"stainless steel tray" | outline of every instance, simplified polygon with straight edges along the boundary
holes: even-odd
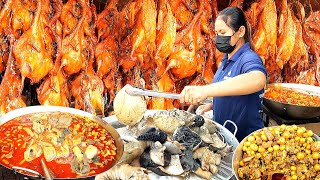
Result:
[[[232,133],[222,125],[218,123],[215,122],[218,128],[220,134],[223,135],[225,140],[228,145],[232,146],[232,148],[233,152],[229,154],[222,160],[220,165],[218,166],[219,168],[219,173],[214,176],[213,177],[214,180],[226,180],[231,178],[235,175],[234,174],[232,167],[232,158],[235,151],[239,143],[234,134],[236,133],[237,128],[234,129],[236,129],[234,133]],[[106,121],[110,124],[115,128],[125,127],[123,126],[125,125],[120,124],[117,120],[116,116],[114,115],[102,119]],[[150,178],[153,179],[182,179],[178,177],[159,176],[155,174],[151,173]],[[160,110],[147,110],[144,116],[149,116]],[[199,180],[203,178],[201,178],[193,174],[186,178],[189,179],[195,180],[199,179]],[[224,125],[227,123],[232,123],[231,121],[227,121]]]

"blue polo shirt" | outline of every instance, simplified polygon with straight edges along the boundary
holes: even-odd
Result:
[[[265,89],[263,89],[253,94],[239,96],[235,96],[215,97],[213,101],[214,120],[222,125],[226,120],[231,120],[237,125],[238,129],[236,136],[240,143],[241,140],[252,132],[256,130],[264,127],[261,115],[260,113],[262,109],[262,97]],[[267,75],[266,70],[259,55],[254,52],[250,47],[249,43],[245,43],[230,59],[227,59],[227,53],[223,58],[221,64],[216,73],[213,80],[213,83],[220,82],[225,80],[248,72],[257,70],[262,72]],[[234,132],[234,128],[230,123],[225,126],[232,132]]]

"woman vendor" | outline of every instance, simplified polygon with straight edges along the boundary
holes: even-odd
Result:
[[[222,124],[227,120],[233,121],[238,126],[238,131],[236,134],[237,139],[240,141],[252,132],[263,127],[263,121],[260,113],[262,108],[262,98],[266,81],[267,72],[260,57],[254,50],[251,35],[250,26],[242,10],[236,7],[228,7],[220,12],[215,22],[215,28],[216,36],[215,40],[217,49],[221,52],[225,54],[211,84],[203,86],[186,86],[180,94],[180,103],[197,104],[208,97],[213,97],[213,103],[202,105],[197,108],[197,113],[202,114],[207,111],[213,109],[215,122]],[[232,132],[234,127],[230,124],[227,124],[227,128]]]

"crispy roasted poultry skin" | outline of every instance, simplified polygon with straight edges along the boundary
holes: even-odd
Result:
[[[320,21],[319,16],[320,18],[320,12],[318,11],[316,12],[312,12],[308,18],[305,21],[303,28],[304,29],[303,38],[306,44],[310,47],[309,51],[314,55],[315,71],[316,72],[311,74],[315,74],[315,77],[318,83],[318,87],[320,84],[320,30],[319,25]],[[310,68],[309,71],[312,71],[312,68]],[[312,67],[312,65],[308,65],[311,67]],[[314,68],[314,63],[313,66]]]
[[[141,4],[142,3],[140,12],[138,17],[135,28],[133,29],[132,36],[132,48],[130,57],[134,61],[138,60],[141,66],[145,63],[144,56],[147,55],[154,57],[153,56],[155,50],[156,30],[156,18],[157,14],[155,4],[156,3],[152,0],[142,0]]]
[[[60,20],[62,23],[63,30],[62,51],[62,55],[61,66],[68,75],[74,74],[78,72],[83,68],[86,68],[89,51],[87,47],[96,44],[97,40],[94,33],[96,20],[95,7],[93,6],[90,7],[89,2],[84,0],[74,1],[70,0],[63,7],[61,17],[60,15]]]
[[[49,1],[44,1],[39,0],[37,4],[37,9],[31,28],[23,34],[17,41],[14,46],[13,52],[21,73],[23,79],[27,77],[31,79],[32,83],[36,83],[46,76],[53,67],[52,49],[52,33],[48,23],[48,13],[50,13],[50,6]]]
[[[295,16],[293,11],[291,12],[293,20],[294,21],[297,32],[295,38],[295,42],[293,50],[293,52],[289,61],[289,65],[291,69],[292,68],[299,63],[299,66],[305,67],[308,63],[308,56],[307,47],[303,40],[302,36],[303,32],[302,29],[302,25],[301,23],[304,19],[304,8],[300,2],[296,2],[298,5],[299,6],[301,15],[300,15],[302,19],[300,20]]]
[[[272,0],[265,0],[264,8],[261,14],[260,20],[258,25],[258,29],[253,38],[253,41],[255,45],[255,49],[260,56],[266,61],[269,57],[273,60],[275,56],[277,37],[277,12],[275,4],[276,3]]]
[[[97,114],[98,113],[104,115],[104,97],[103,99],[104,86],[103,82],[96,74],[93,67],[94,61],[94,47],[96,46],[97,40],[94,35],[94,31],[97,18],[95,12],[95,6],[90,4],[88,0],[81,0],[74,2],[71,6],[72,8],[81,9],[79,13],[79,17],[81,17],[76,27],[73,28],[72,32],[66,37],[62,41],[62,66],[65,71],[69,74],[75,73],[81,70],[80,74],[76,76],[74,80],[71,83],[71,92],[75,100],[75,108],[84,110],[93,114]],[[69,47],[69,52],[63,51],[65,46]],[[69,5],[66,5],[62,8],[69,8]],[[66,65],[66,61],[68,61]]]
[[[62,71],[59,71],[55,74],[51,75],[47,78],[45,80],[41,85],[38,90],[38,99],[40,103],[40,104],[45,105],[62,106],[69,107],[70,103],[69,104],[70,95],[69,88],[67,83],[67,79]]]
[[[26,31],[30,29],[30,28],[33,23],[34,19],[37,15],[32,13],[32,12],[36,12],[38,8],[37,1],[27,0],[12,0],[13,4],[12,5],[12,29],[14,37],[17,39]],[[41,13],[38,13],[38,17],[40,14]]]
[[[176,21],[171,9],[170,5],[168,0],[160,0],[159,3],[158,18],[157,22],[156,41],[156,46],[155,61],[158,67],[162,67],[162,66],[166,65],[166,58],[169,56],[173,49],[176,36]]]
[[[295,42],[296,32],[296,27],[291,14],[290,7],[287,3],[287,0],[282,0],[280,16],[279,17],[278,33],[277,46],[277,52],[276,61],[280,69],[283,69],[283,65],[287,63],[290,58],[292,54]]]
[[[4,114],[15,109],[26,107],[26,105],[25,101],[21,98],[23,87],[23,82],[18,68],[12,54],[12,47],[14,46],[11,46],[9,54],[8,62],[6,68],[5,73],[0,86],[0,114]],[[11,38],[11,44],[13,40]]]
[[[98,36],[98,40],[106,39],[110,34],[114,35],[114,37],[118,37],[119,36],[117,33],[118,31],[116,30],[117,26],[118,19],[119,13],[116,6],[118,2],[118,0],[111,0],[106,7],[97,17],[97,26]]]
[[[181,0],[170,0],[170,5],[173,13],[176,19],[177,23],[176,28],[177,30],[181,30],[185,28],[191,21],[193,18],[193,13],[189,11],[185,3],[185,1]]]
[[[61,63],[61,46],[62,32],[58,32],[60,31],[56,28],[61,25],[58,19],[60,17],[62,9],[62,1],[58,0],[51,4],[51,6],[55,12],[50,21],[51,23],[51,29],[54,36],[55,47],[53,51],[54,55],[56,58],[55,63],[53,68],[50,72],[48,77],[45,78],[41,85],[37,90],[38,98],[39,103],[43,105],[66,106],[66,107],[70,106],[70,99],[71,97],[67,81],[67,77],[66,77],[64,72],[60,69]]]
[[[97,76],[95,74],[92,67],[91,67],[86,71],[82,71],[80,75],[79,74],[71,84],[71,90],[72,94],[75,98],[75,108],[80,109],[82,109],[88,112],[96,115],[98,113],[103,115],[104,117],[104,99],[102,95],[104,90],[104,85],[102,80]]]
[[[0,58],[0,72],[4,71],[5,69],[8,58],[9,52],[9,41],[8,37],[9,33],[7,30],[8,25],[9,27],[10,21],[10,14],[13,2],[12,0],[7,0],[3,7],[1,8],[0,17]]]
[[[194,31],[199,30],[200,26],[200,19],[202,12],[198,12],[198,13],[192,21],[187,28],[177,34],[176,40],[175,41],[175,45],[174,49],[172,53],[169,57],[167,67],[165,72],[169,70],[179,79],[189,77],[195,73],[197,69],[197,62],[195,58],[196,49],[195,48],[195,44],[197,40],[196,40],[194,35]]]

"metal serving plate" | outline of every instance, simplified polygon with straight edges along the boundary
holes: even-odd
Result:
[[[273,113],[285,119],[296,119],[298,120],[315,118],[320,116],[320,107],[301,106],[297,105],[283,103],[270,99],[264,98],[263,100],[263,104]],[[270,86],[275,86],[289,88],[294,90],[298,92],[304,93],[312,95],[320,96],[320,87],[309,85],[302,84],[286,83],[274,83],[272,84],[268,84],[267,87]]]
[[[228,129],[218,123],[215,123],[217,126],[221,135],[223,135],[225,140],[228,145],[232,146],[232,148],[233,152],[229,154],[222,160],[220,165],[218,166],[219,170],[218,174],[217,174],[212,178],[215,180],[226,180],[231,178],[235,175],[234,174],[232,167],[232,161],[233,153],[236,149],[239,144],[239,143],[234,134],[236,133],[235,131],[233,135]],[[112,116],[109,116],[102,119],[104,120],[110,124],[115,128],[125,127],[120,123],[119,123],[115,115]],[[178,177],[176,177],[158,176],[157,174],[151,173],[150,178],[153,179],[182,179]],[[156,112],[161,110],[147,110],[145,114],[145,116],[153,115]],[[196,180],[200,179],[198,180],[202,179],[195,175],[192,175],[187,178],[188,179]]]

